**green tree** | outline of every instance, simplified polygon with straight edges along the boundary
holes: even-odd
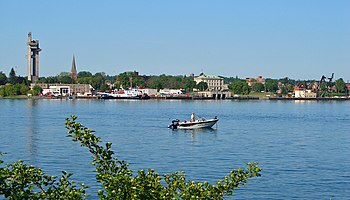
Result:
[[[294,84],[289,83],[287,86],[288,91],[293,91],[294,89]]]
[[[159,76],[154,76],[144,77],[145,83],[146,83],[146,87],[160,89],[164,88],[177,89],[181,89],[179,88],[185,89],[189,91],[191,91],[196,87],[196,83],[193,79],[192,77],[180,76],[171,76],[163,74]]]
[[[255,92],[260,92],[265,90],[265,88],[264,84],[263,84],[259,82],[256,82],[251,85],[251,90]]]
[[[190,92],[194,90],[192,89],[196,87],[196,83],[193,79],[192,77],[184,77],[183,80],[183,87],[181,87],[187,91],[191,91]]]
[[[37,81],[37,83],[47,83],[47,78],[45,77],[39,77]]]
[[[177,172],[170,174],[160,175],[152,169],[144,170],[140,170],[135,174],[129,168],[128,163],[113,156],[115,152],[111,150],[112,143],[108,142],[104,145],[100,145],[101,139],[93,134],[94,131],[75,121],[76,117],[72,116],[71,119],[66,119],[66,127],[68,130],[68,135],[75,142],[79,142],[82,147],[87,148],[94,158],[92,164],[96,169],[96,180],[103,185],[103,190],[98,190],[99,199],[206,199],[223,199],[225,195],[231,195],[234,189],[246,184],[248,179],[260,176],[261,168],[258,167],[256,163],[248,163],[246,171],[243,169],[233,170],[222,180],[217,181],[215,185],[212,185],[207,182],[198,182],[187,180],[184,172]],[[24,164],[21,160],[5,167],[0,167],[0,194],[10,199],[84,199],[86,196],[85,190],[86,186],[82,184],[79,189],[74,182],[69,181],[71,174],[64,172],[60,179],[47,175],[40,169]],[[4,163],[0,158],[0,164]]]
[[[123,88],[127,88],[131,87],[130,84],[130,79],[131,75],[127,72],[123,72],[125,73],[122,73],[117,76],[117,80],[119,83]]]
[[[234,94],[238,94],[247,95],[250,93],[250,88],[246,81],[244,80],[237,80],[233,82],[229,85],[229,89],[231,89]]]
[[[16,84],[17,82],[16,78],[17,80],[17,78],[14,68],[11,68],[9,75],[8,82],[12,84]]]
[[[59,82],[58,77],[59,76],[50,76],[48,77],[47,78],[47,83],[58,83]]]
[[[1,71],[0,72],[0,85],[5,85],[7,83],[7,79],[6,74]]]
[[[138,73],[134,71],[135,72],[127,72],[121,73],[118,75],[117,76],[117,81],[118,85],[124,87],[122,88],[137,87],[146,87],[146,85],[145,78],[138,75]],[[130,85],[131,84],[133,85]]]
[[[77,82],[81,84],[91,84],[92,82],[93,77],[78,77]]]
[[[42,88],[40,86],[36,85],[32,87],[34,88],[28,92],[30,93],[28,94],[32,94],[33,96],[37,96],[42,93]]]
[[[268,92],[272,92],[275,93],[278,89],[278,81],[273,79],[267,79],[265,85],[266,89]]]
[[[109,86],[107,84],[104,84],[100,85],[100,86],[99,90],[102,91],[106,91],[110,90]]]
[[[58,79],[57,81],[62,84],[73,84],[74,82],[74,81],[71,77],[69,72],[61,72],[59,76],[58,74]]]
[[[154,88],[157,89],[158,92],[161,91],[159,90],[164,88],[163,83],[160,79],[154,79],[156,80],[152,80],[152,82],[148,85],[150,88]]]
[[[147,79],[146,83],[147,87],[152,88],[154,88],[158,90],[159,92],[159,90],[164,88],[165,86],[162,85],[164,84],[161,77],[157,76],[151,76]]]
[[[132,87],[136,87],[137,88],[142,87],[140,88],[146,87],[146,83],[143,77],[134,75],[133,77],[132,75],[132,83],[133,83]]]
[[[102,85],[105,85],[106,77],[105,79],[105,74],[102,72],[98,73],[96,73],[92,78],[90,83],[94,89],[95,88],[97,90],[102,91],[100,90],[104,88],[101,87],[105,87]]]
[[[204,91],[208,89],[208,84],[207,83],[202,81],[203,82],[199,82],[196,86],[196,88],[200,90],[200,91]]]
[[[343,79],[341,78],[339,78],[339,79],[335,81],[335,85],[337,89],[337,92],[340,93],[345,93],[346,91],[346,85]]]
[[[77,75],[78,78],[88,77],[92,77],[93,76],[91,72],[85,71],[80,71]]]
[[[39,78],[38,83],[59,83],[60,81],[59,82],[59,77],[60,75],[56,76],[42,77]],[[62,75],[65,76],[67,75]]]
[[[20,84],[20,92],[22,95],[26,95],[28,93],[29,89],[29,87],[28,86],[24,84]]]
[[[227,84],[231,83],[237,80],[239,80],[239,77],[238,76],[234,77],[226,77],[220,76],[218,77],[224,78],[224,83]]]
[[[0,96],[6,97],[7,96],[16,95],[27,94],[28,90],[29,90],[28,86],[22,83],[15,83],[17,84],[9,85],[5,85],[0,88]]]
[[[281,79],[281,83],[284,85],[288,84],[290,80],[288,77],[284,77],[286,78]]]
[[[9,88],[8,92],[9,96],[12,95],[19,95],[20,93],[20,87],[16,84],[14,85],[9,85],[8,90]]]
[[[288,94],[288,90],[286,86],[283,85],[281,88],[281,94],[284,95]]]
[[[15,78],[16,76],[16,74],[14,68],[11,68],[9,75],[9,78]]]
[[[7,95],[6,96],[5,86],[0,86],[0,97],[6,97]]]
[[[74,80],[69,76],[60,76],[58,80],[59,83],[64,84],[73,84],[74,82]]]
[[[13,94],[12,87],[14,86],[10,85],[5,85],[1,87],[0,88],[0,96],[4,97],[8,96],[13,95],[12,92]]]
[[[320,86],[320,90],[323,91],[327,91],[327,83],[323,82],[322,82]]]

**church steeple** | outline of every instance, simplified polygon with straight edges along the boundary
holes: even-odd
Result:
[[[73,58],[71,72],[71,76],[72,80],[77,81],[77,71],[75,62],[75,58],[73,54]]]

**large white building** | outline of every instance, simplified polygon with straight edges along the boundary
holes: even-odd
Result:
[[[316,93],[311,91],[312,90],[306,90],[302,88],[295,88],[294,91],[294,97],[297,98],[316,98]]]
[[[224,88],[224,79],[220,77],[216,76],[208,75],[203,74],[205,73],[201,73],[198,77],[194,77],[194,80],[196,83],[197,84],[201,82],[204,82],[208,84],[208,90],[211,91],[222,91]]]
[[[51,84],[37,83],[31,84],[31,90],[36,85],[40,86],[43,90],[43,95],[45,95],[48,93],[53,94],[58,96],[81,95],[92,94],[90,93],[94,90],[93,87],[89,84]]]

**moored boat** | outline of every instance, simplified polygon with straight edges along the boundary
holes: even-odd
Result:
[[[112,93],[100,93],[100,99],[147,99],[151,98],[145,93],[142,93],[140,90],[133,88],[129,88],[131,89],[123,90],[125,89],[117,90],[116,90]]]
[[[181,121],[177,119],[178,120],[173,120],[171,124],[167,127],[173,129],[193,129],[206,128],[210,128],[218,122],[220,120],[216,117],[212,119],[206,119],[202,118],[192,121]]]

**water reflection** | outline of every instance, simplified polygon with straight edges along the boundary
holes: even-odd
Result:
[[[199,135],[205,135],[212,134],[216,136],[217,132],[217,128],[202,128],[198,129],[178,129],[172,130],[176,133],[181,133],[190,134],[192,143],[193,142],[196,141]]]
[[[79,104],[77,104],[77,99],[76,98],[72,99],[67,98],[66,100],[69,101],[70,104],[75,106]]]
[[[36,160],[38,147],[37,146],[38,136],[37,134],[39,129],[37,108],[38,104],[38,100],[28,99],[27,102],[27,117],[28,121],[26,139],[25,145],[26,151],[29,160],[34,161]]]

